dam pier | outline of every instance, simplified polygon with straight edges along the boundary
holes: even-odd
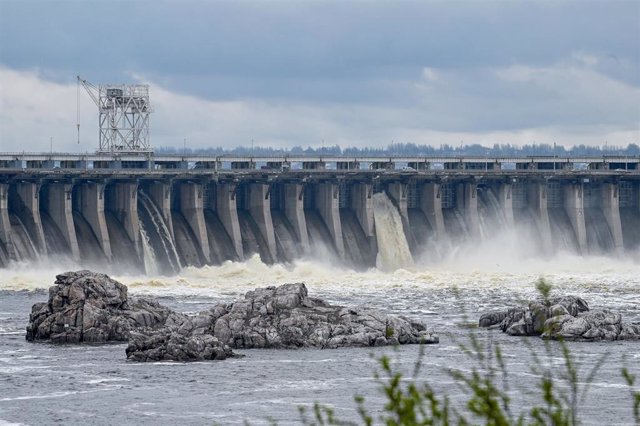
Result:
[[[7,267],[11,263],[46,257],[66,256],[83,265],[109,264],[139,272],[171,274],[188,265],[198,266],[243,260],[257,253],[265,263],[290,262],[317,252],[319,248],[352,267],[363,268],[375,266],[380,238],[374,215],[373,194],[382,193],[399,215],[402,229],[394,230],[405,237],[413,259],[438,259],[463,244],[476,244],[507,230],[515,231],[519,243],[546,257],[562,250],[582,254],[620,254],[640,248],[640,159],[636,157],[564,158],[550,157],[494,158],[484,157],[400,158],[179,156],[84,154],[46,154],[0,153],[0,267]]]

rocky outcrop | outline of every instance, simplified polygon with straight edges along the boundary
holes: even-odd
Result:
[[[129,343],[126,349],[127,358],[133,361],[143,362],[168,360],[175,361],[191,361],[220,360],[240,356],[232,352],[230,347],[222,343],[215,337],[210,334],[194,334],[183,327],[160,330],[147,330],[143,332],[131,332]]]
[[[304,284],[287,284],[277,287],[270,287],[247,292],[243,300],[225,305],[217,305],[209,310],[188,318],[180,326],[171,326],[159,331],[140,330],[132,333],[127,350],[128,358],[135,360],[175,359],[179,360],[218,359],[219,353],[206,349],[208,358],[202,358],[202,350],[194,350],[193,347],[207,348],[207,342],[218,342],[235,349],[266,348],[295,348],[310,347],[321,348],[360,347],[420,343],[438,343],[438,337],[427,332],[424,325],[400,316],[386,315],[374,310],[330,305],[322,300],[308,297],[307,289]]]
[[[608,310],[595,310],[581,313],[576,316],[568,315],[560,315],[550,318],[545,324],[545,330],[542,337],[559,338],[567,340],[597,341],[604,340],[612,341],[615,340],[636,340],[640,339],[640,324],[626,324],[622,323],[622,317],[619,313],[615,313]]]
[[[493,311],[482,315],[479,320],[479,327],[497,328],[510,335],[517,336],[539,336],[555,339],[592,341],[593,340],[619,340],[640,339],[640,324],[622,324],[622,315],[606,310],[589,310],[588,303],[579,297],[571,296],[550,299],[546,302],[541,300],[529,302],[526,306],[516,307],[500,311]]]
[[[155,328],[184,321],[184,315],[175,312],[153,301],[142,299],[128,299],[127,287],[103,274],[85,271],[63,273],[57,276],[55,283],[49,290],[49,299],[47,303],[37,303],[32,307],[26,337],[30,341],[38,341],[45,340],[54,343],[99,343],[128,340],[131,330],[143,327]]]
[[[552,299],[545,303],[541,300],[531,301],[525,306],[516,307],[500,311],[493,311],[482,315],[479,320],[479,327],[492,327],[500,329],[507,334],[520,336],[525,335],[529,336],[536,335],[541,335],[544,330],[544,325],[547,319],[558,315],[562,315],[566,314],[575,316],[582,312],[589,311],[587,302],[578,297],[572,296],[565,296]]]
[[[314,347],[318,348],[359,347],[420,343],[438,343],[438,336],[428,333],[425,325],[401,316],[387,315],[373,309],[333,306],[319,299],[309,297],[305,284],[289,284],[259,289],[246,293],[244,299],[228,304],[221,304],[192,316],[175,312],[155,302],[143,299],[128,299],[126,287],[105,275],[86,271],[58,274],[55,284],[49,289],[49,302],[34,304],[27,329],[27,340],[34,341],[41,340],[59,343],[129,341],[126,353],[128,358],[135,361],[173,360],[177,361],[220,360],[234,355],[231,349]]]
[[[185,316],[180,323],[172,323],[160,329],[146,328],[140,329],[131,333],[126,351],[127,358],[134,361],[158,361],[163,360],[186,361],[219,360],[238,355],[233,353],[230,347],[226,345],[213,335],[212,321],[215,321],[214,309],[205,311],[193,316]]]
[[[375,346],[420,343],[437,343],[438,337],[427,332],[424,325],[400,316],[385,315],[376,310],[360,308],[351,308],[330,305],[322,300],[308,297],[307,289],[304,284],[286,284],[279,287],[270,287],[248,292],[243,300],[225,306],[223,311],[220,306],[214,308],[212,314],[216,318],[213,330],[215,336],[233,348],[292,348],[303,347],[334,348],[348,346]]]

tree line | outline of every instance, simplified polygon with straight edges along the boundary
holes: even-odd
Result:
[[[353,157],[360,156],[490,156],[494,157],[533,156],[556,156],[560,157],[591,156],[640,156],[640,145],[633,143],[626,146],[607,145],[603,146],[588,146],[583,144],[570,147],[548,144],[527,144],[523,145],[503,144],[495,144],[491,147],[475,144],[454,146],[449,144],[444,144],[437,146],[408,143],[392,143],[385,147],[349,147],[343,148],[337,145],[318,147],[310,147],[294,146],[290,148],[279,148],[260,146],[253,147],[241,146],[231,148],[219,147],[194,148],[184,147],[160,147],[155,149],[156,154],[185,154],[222,155],[226,154],[248,156],[308,155],[313,156],[323,155]]]

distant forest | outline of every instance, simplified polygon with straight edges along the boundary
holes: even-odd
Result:
[[[185,155],[198,154],[220,155],[224,154],[254,156],[303,155],[316,156],[320,155],[353,157],[358,156],[502,156],[508,157],[515,156],[556,156],[560,157],[577,156],[617,156],[640,156],[640,145],[633,143],[625,147],[619,146],[593,146],[577,145],[568,149],[562,146],[557,146],[546,144],[534,144],[519,146],[508,144],[498,144],[488,147],[477,144],[458,146],[445,144],[438,147],[427,145],[418,145],[411,143],[393,143],[384,148],[366,147],[362,148],[352,147],[342,148],[338,145],[312,148],[308,147],[295,146],[290,148],[252,147],[241,146],[233,148],[212,147],[192,149],[193,148],[160,147],[155,149],[156,154],[172,154]]]

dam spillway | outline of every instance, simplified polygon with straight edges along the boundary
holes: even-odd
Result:
[[[101,158],[68,160],[3,160],[0,154],[0,266],[6,267],[13,262],[60,256],[69,258],[81,265],[112,265],[120,270],[158,274],[176,274],[183,266],[202,266],[246,259],[256,254],[266,263],[287,263],[306,256],[323,256],[354,268],[393,268],[393,250],[379,245],[391,240],[404,253],[396,267],[410,265],[406,252],[417,262],[435,262],[458,253],[460,248],[486,241],[504,232],[512,232],[525,251],[548,257],[562,251],[585,255],[620,255],[640,249],[640,177],[637,159],[553,159],[553,169],[547,159],[437,159],[367,159],[337,159],[304,159],[296,169],[291,159],[265,158],[261,167],[256,159],[163,158],[108,161]],[[581,169],[570,166],[578,163],[587,165]]]

